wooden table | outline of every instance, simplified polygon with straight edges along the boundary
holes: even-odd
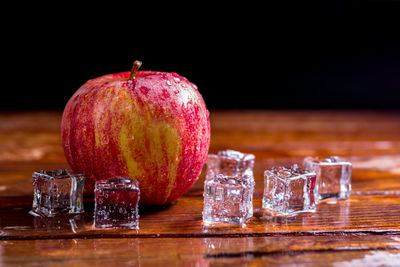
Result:
[[[203,191],[204,173],[190,191],[173,205],[155,210],[141,210],[140,230],[94,229],[93,224],[93,200],[86,198],[85,203],[86,214],[48,219],[30,215],[32,196],[31,174],[34,170],[68,168],[62,150],[59,129],[61,112],[30,112],[0,113],[0,260],[3,266],[34,265],[92,265],[99,266],[107,264],[124,265],[204,266],[215,265],[281,265],[290,264],[332,266],[361,265],[400,264],[400,112],[350,111],[211,111],[212,132],[210,153],[229,148],[255,154],[256,158],[255,172],[256,184],[254,199],[255,216],[249,220],[246,228],[230,225],[206,226],[202,224]],[[329,156],[338,155],[350,159],[353,163],[352,195],[349,200],[335,202],[329,201],[319,204],[315,213],[305,213],[292,218],[270,218],[261,208],[264,170],[274,166],[301,163],[303,158],[309,155]]]

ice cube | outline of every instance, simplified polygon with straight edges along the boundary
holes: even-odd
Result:
[[[316,173],[299,168],[296,164],[290,167],[281,167],[273,168],[264,172],[264,189],[262,205],[264,209],[270,209],[286,215],[295,214],[301,212],[315,212],[315,199],[314,194],[316,178]]]
[[[231,150],[224,150],[219,152],[216,154],[208,154],[207,169],[206,179],[211,178],[212,180],[214,176],[218,174],[222,174],[226,176],[248,175],[252,176],[253,172],[254,162],[255,158],[253,154],[245,154],[237,151]]]
[[[83,201],[83,193],[85,177],[83,174],[74,174],[65,169],[59,169],[57,170],[51,170],[47,171],[43,170],[39,172],[34,172],[32,176],[32,180],[34,188],[34,195],[32,207],[32,212],[44,216],[51,217],[68,213],[80,213],[84,212]]]
[[[250,199],[247,203],[248,207],[248,212],[247,214],[248,218],[253,217],[253,195],[255,183],[254,178],[253,170],[255,158],[254,154],[247,154],[232,150],[224,150],[219,152],[216,154],[208,154],[206,180],[214,180],[219,175],[231,177],[239,180],[243,180],[243,183],[246,184],[248,192]]]
[[[95,200],[94,223],[96,228],[120,228],[139,229],[139,219],[138,206],[140,195],[139,185],[136,180],[128,177],[113,177],[107,180],[96,181],[95,186]]]
[[[342,160],[342,159],[336,156],[332,156],[332,157],[321,159],[317,157],[309,157],[305,158],[303,162],[304,168],[310,170],[314,171],[317,175],[316,195],[319,200],[330,198],[345,199],[349,199],[351,192],[351,181],[352,165],[350,162]]]
[[[204,197],[203,220],[206,223],[216,223],[220,222],[244,225],[247,218],[251,217],[249,212],[252,212],[252,198],[254,185],[250,184],[248,180],[235,177],[219,174],[213,179],[205,180],[204,191]]]

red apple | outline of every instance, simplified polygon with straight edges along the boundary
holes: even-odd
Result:
[[[172,202],[184,194],[197,180],[206,161],[210,140],[210,129],[209,114],[203,99],[194,84],[175,73],[148,71],[137,71],[141,64],[136,60],[132,71],[106,75],[88,81],[78,89],[68,102],[63,112],[61,127],[63,148],[67,161],[74,172],[83,173],[87,176],[86,188],[89,192],[93,192],[95,181],[116,176],[129,176],[138,180],[141,193],[140,204],[164,204]]]

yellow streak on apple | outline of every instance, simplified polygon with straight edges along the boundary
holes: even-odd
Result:
[[[131,138],[131,131],[124,125],[123,125],[120,132],[119,142],[120,146],[120,150],[122,151],[123,155],[123,159],[126,163],[128,168],[129,175],[133,177],[131,178],[136,178],[142,176],[142,173],[138,167],[138,163],[132,158],[129,152],[130,151],[129,146],[129,141]],[[140,188],[140,183],[139,186]]]
[[[143,171],[140,164],[144,164],[152,162],[157,164],[160,166],[168,166],[169,173],[167,178],[159,169],[155,179],[168,179],[167,183],[165,202],[170,195],[175,185],[178,165],[177,155],[181,149],[181,145],[179,136],[177,130],[164,121],[157,120],[153,118],[151,112],[147,111],[142,119],[135,116],[132,116],[129,123],[130,127],[124,126],[121,129],[119,138],[120,148],[128,168],[128,173],[134,177],[141,177],[147,175]],[[129,142],[134,137],[136,148],[143,152],[147,159],[143,162],[138,163],[132,158],[129,146]],[[149,140],[149,147],[147,148],[144,140]],[[160,189],[149,188],[150,193]],[[166,158],[163,152],[163,146],[167,153]],[[162,136],[164,136],[162,144],[161,140]],[[149,181],[147,184],[152,185]],[[153,166],[145,166],[152,168]]]
[[[162,162],[163,165],[167,165],[169,167],[168,178],[169,183],[166,189],[166,200],[170,195],[175,185],[178,163],[177,156],[180,148],[180,144],[178,134],[176,129],[171,127],[170,125],[164,122],[162,122],[155,125],[152,128],[154,135],[154,148],[150,148],[153,152],[151,158],[157,158],[164,159],[164,158],[161,152],[162,150],[162,146],[164,145],[167,152],[167,162]],[[161,145],[161,135],[165,136],[163,140],[165,143]],[[159,159],[157,159],[157,162],[161,162]]]

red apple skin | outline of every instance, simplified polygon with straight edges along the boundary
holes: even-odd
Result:
[[[140,203],[146,205],[159,205],[173,202],[185,193],[197,180],[206,161],[210,142],[210,127],[209,114],[203,99],[194,84],[175,73],[138,71],[134,80],[129,80],[129,72],[105,75],[88,81],[78,89],[68,102],[63,112],[61,127],[62,142],[66,158],[72,170],[87,175],[85,187],[88,192],[93,193],[95,181],[116,176],[129,176],[138,180],[141,193]]]

